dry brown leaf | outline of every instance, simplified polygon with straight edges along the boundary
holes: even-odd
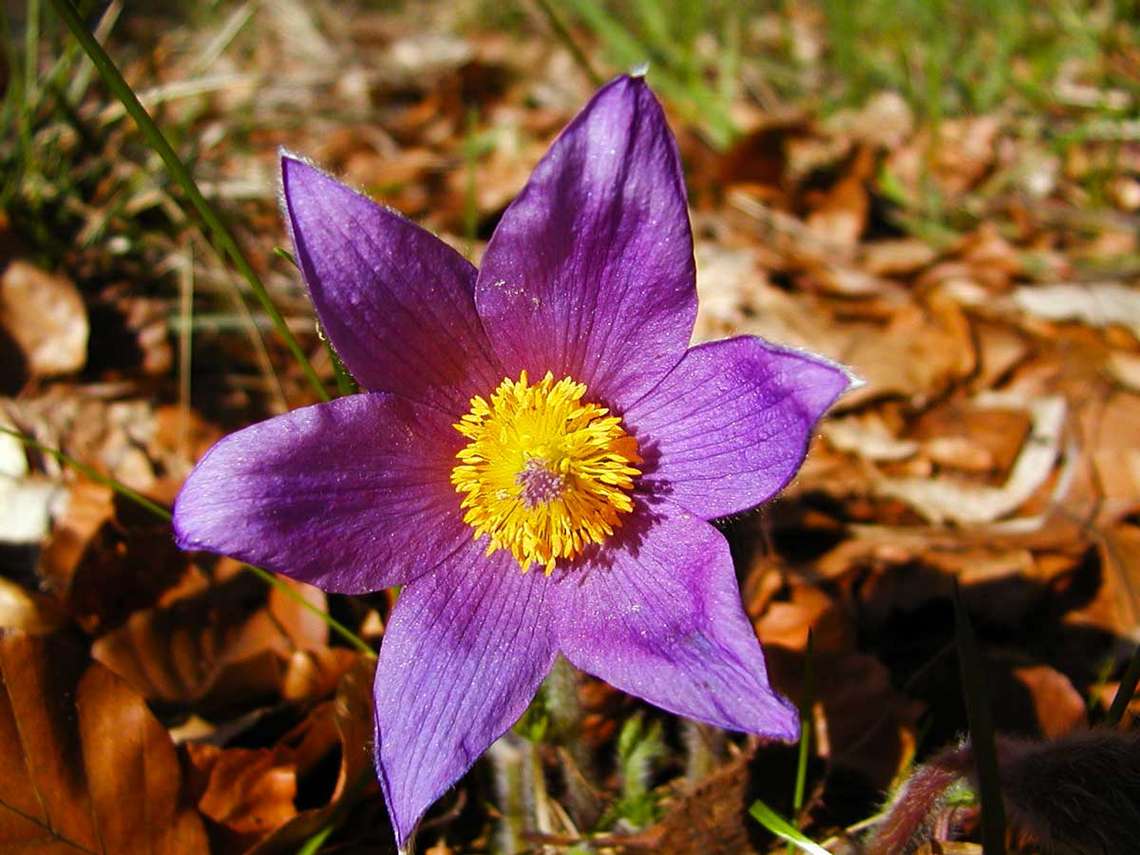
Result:
[[[1106,367],[1107,372],[1111,378],[1133,392],[1140,392],[1140,354],[1122,351],[1113,351],[1110,355]]]
[[[28,591],[10,580],[0,576],[0,629],[18,629],[33,635],[50,634],[65,624],[66,618],[60,611],[54,602],[48,598]]]
[[[837,604],[817,587],[793,582],[788,599],[771,601],[761,616],[754,623],[759,638],[764,645],[775,644],[790,650],[802,651],[806,648],[809,631],[812,635],[813,649],[818,652],[846,652],[854,643],[854,630]]]
[[[1014,306],[1032,317],[1053,321],[1077,321],[1095,327],[1118,325],[1130,331],[1134,337],[1140,338],[1140,290],[1121,283],[1108,281],[1096,283],[1060,283],[1019,287],[1013,293],[1012,298]]]
[[[923,413],[911,435],[921,442],[923,450],[935,463],[952,468],[974,472],[994,472],[1004,479],[1023,447],[1031,426],[1030,417],[1024,409],[1004,409],[994,406],[975,406],[969,402],[951,401]]]
[[[1030,694],[1041,735],[1052,740],[1065,735],[1080,727],[1087,726],[1086,706],[1084,699],[1065,675],[1045,664],[1014,668],[1013,674]]]
[[[861,248],[861,262],[864,269],[869,273],[876,276],[907,276],[917,272],[934,262],[937,257],[937,251],[926,242],[915,238],[899,238],[901,239],[882,240],[864,244]]]
[[[745,855],[756,852],[750,841],[746,815],[751,752],[746,752],[693,785],[679,789],[674,797],[665,802],[666,815],[662,820],[637,834],[612,838],[622,851],[633,853],[672,853],[676,855]]]
[[[181,769],[171,738],[127,684],[96,663],[89,665],[80,647],[55,637],[36,639],[18,631],[0,634],[0,742],[6,749],[0,752],[0,847],[7,851],[58,853],[81,851],[112,854],[149,851],[158,855],[194,855],[206,851],[207,841],[199,816],[183,802]]]
[[[947,301],[933,299],[925,311],[914,305],[900,309],[885,328],[868,324],[852,324],[831,333],[833,342],[838,336],[838,353],[835,343],[825,352],[844,362],[867,383],[851,393],[844,399],[848,406],[884,395],[901,395],[916,406],[921,406],[941,393],[952,381],[970,374],[975,364],[974,347],[968,323],[962,312]]]
[[[200,812],[231,832],[226,837],[227,848],[243,852],[252,844],[296,815],[294,800],[297,788],[296,769],[288,750],[231,748],[227,749],[190,743],[186,746],[201,793],[196,802]]]
[[[297,649],[290,657],[282,685],[282,697],[287,700],[298,700],[321,697],[333,691],[347,670],[354,665],[360,654],[355,651],[337,647],[325,648]]]
[[[279,688],[285,662],[298,649],[324,646],[327,641],[327,626],[293,600],[248,573],[232,568],[229,575],[214,584],[151,609],[134,612],[123,626],[99,638],[92,647],[92,656],[123,677],[149,699],[183,703],[201,701],[211,690],[221,694],[221,686],[241,697],[250,697]],[[315,588],[284,580],[313,604],[323,609],[325,597]],[[226,680],[226,671],[238,670]]]
[[[1011,514],[1025,503],[1045,482],[1052,471],[1060,452],[1061,431],[1065,420],[1065,401],[1058,396],[1026,402],[1033,424],[1032,432],[1024,444],[1005,483],[999,487],[973,484],[948,478],[884,478],[875,485],[876,492],[883,497],[898,499],[907,503],[932,523],[951,521],[967,525],[993,522]],[[1018,403],[1017,396],[993,394],[978,398],[977,405],[1005,408]]]
[[[806,226],[822,239],[841,246],[854,247],[858,242],[867,224],[870,201],[865,185],[873,170],[874,160],[871,150],[867,148],[860,148],[846,174],[825,194],[809,202],[812,210],[806,219]]]
[[[85,630],[94,635],[119,626],[138,609],[151,607],[180,585],[201,583],[201,573],[188,562],[187,556],[174,546],[168,524],[154,521],[147,513],[123,502],[117,506],[108,487],[81,481],[69,486],[68,500],[41,555],[38,572],[46,587]]]
[[[915,440],[897,438],[878,412],[867,412],[828,420],[821,427],[821,431],[827,440],[836,450],[855,455],[865,460],[882,462],[904,460],[913,456],[919,451],[920,445]]]
[[[834,136],[849,136],[859,141],[890,151],[897,150],[913,131],[914,117],[910,105],[902,95],[891,90],[873,94],[859,110],[840,110],[825,120],[824,127],[827,132]]]
[[[293,852],[300,843],[323,827],[346,800],[355,799],[373,778],[372,753],[373,722],[372,709],[372,686],[375,663],[371,658],[361,656],[341,679],[331,708],[326,707],[339,744],[341,759],[336,782],[327,804],[301,812],[258,843],[249,855],[265,855],[278,852]],[[303,774],[308,756],[308,765],[315,765],[313,745],[305,746],[305,729],[301,728],[295,733],[302,738],[296,747]],[[328,744],[315,739],[310,739],[319,745]]]
[[[62,487],[42,477],[29,474],[24,446],[19,440],[8,434],[0,434],[0,543],[21,544],[35,544],[46,535],[53,512],[58,511],[63,495]],[[10,430],[12,426],[0,416],[0,426]]]
[[[78,371],[85,365],[89,332],[87,314],[82,298],[72,282],[64,276],[50,274],[22,260],[11,261],[0,277],[0,323],[22,351],[28,371],[35,376],[54,376]]]
[[[1140,508],[1140,395],[1121,391],[1111,392],[1094,418],[1085,420],[1091,423],[1084,437],[1096,476],[1102,502],[1102,518],[1117,519]]]
[[[815,741],[820,753],[833,763],[860,772],[873,787],[885,789],[912,757],[916,739],[916,725],[923,704],[909,698],[893,686],[890,672],[877,658],[858,652],[816,654],[812,661],[815,701],[823,711],[815,716]],[[780,691],[793,698],[802,698],[804,665],[802,656],[793,655],[781,648],[771,647],[767,652],[774,683]]]

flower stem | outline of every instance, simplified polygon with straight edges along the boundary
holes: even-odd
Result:
[[[172,179],[182,189],[209,236],[214,247],[223,257],[227,257],[255,295],[287,347],[302,369],[314,391],[322,401],[329,401],[329,395],[304,352],[270,297],[266,288],[241,249],[235,237],[199,189],[188,169],[144,107],[109,55],[87,29],[69,0],[51,0],[53,7],[89,57],[109,89],[121,102],[150,146],[162,159]]]
[[[581,826],[591,826],[598,818],[601,808],[594,783],[596,776],[593,759],[588,747],[581,739],[583,712],[578,693],[581,677],[572,664],[562,656],[558,656],[544,684],[545,703],[555,739],[563,749],[566,761],[561,765],[563,780],[569,807],[576,822]]]
[[[498,850],[505,855],[513,855],[525,849],[526,777],[523,771],[525,746],[525,740],[510,731],[490,746],[487,753],[493,772],[494,789],[500,816],[497,835]]]
[[[683,718],[683,738],[686,749],[686,779],[691,784],[696,783],[718,768],[722,761],[725,743],[725,734],[720,728]]]

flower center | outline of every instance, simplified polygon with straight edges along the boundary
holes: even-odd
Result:
[[[621,516],[633,509],[630,495],[640,462],[636,440],[621,427],[621,419],[595,403],[581,403],[587,387],[567,377],[555,382],[552,372],[532,386],[524,370],[517,381],[505,378],[488,400],[478,395],[471,400],[471,409],[454,427],[468,440],[450,477],[461,496],[465,522],[473,528],[475,537],[489,536],[488,556],[501,548],[509,550],[524,572],[538,562],[549,576],[559,559],[574,559],[591,543],[601,543],[621,525]]]

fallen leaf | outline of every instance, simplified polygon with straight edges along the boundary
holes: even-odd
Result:
[[[40,542],[48,532],[53,511],[58,511],[65,492],[60,486],[44,478],[28,473],[27,461],[23,444],[10,434],[0,434],[0,543],[31,544]],[[0,426],[11,429],[8,423],[0,419]]]
[[[340,762],[335,784],[326,804],[302,811],[258,843],[249,855],[265,855],[282,851],[294,852],[300,843],[323,828],[346,803],[360,796],[374,781],[372,757],[373,720],[372,707],[372,686],[375,663],[371,658],[361,656],[342,678],[331,706],[331,717],[338,743]],[[307,751],[303,745],[298,745],[297,752],[303,759]]]
[[[663,805],[667,813],[662,820],[637,834],[615,836],[609,839],[626,852],[672,853],[676,855],[746,855],[757,851],[751,843],[746,813],[751,752],[747,752],[700,780],[697,784],[678,788]]]
[[[206,816],[227,829],[226,848],[243,852],[259,839],[296,815],[294,801],[297,787],[296,770],[288,751],[267,748],[255,749],[233,748],[227,749],[190,743],[186,748],[202,793],[197,800],[198,809]]]
[[[1065,735],[1080,727],[1087,726],[1086,704],[1081,695],[1065,675],[1047,665],[1032,665],[1013,669],[1013,674],[1030,694],[1041,735],[1049,739],[1055,739]]]
[[[66,618],[53,601],[46,597],[31,592],[4,577],[0,577],[0,629],[18,629],[33,635],[48,634],[58,629],[66,623]]]
[[[22,351],[29,373],[43,377],[72,373],[80,370],[86,362],[89,329],[87,315],[82,298],[72,282],[64,276],[50,274],[23,260],[13,260],[0,276],[0,323]]]
[[[1118,282],[1101,282],[1088,284],[1062,283],[1018,287],[1012,294],[1013,303],[1018,309],[1036,318],[1053,321],[1077,321],[1096,327],[1119,325],[1131,331],[1133,337],[1140,338],[1140,291]]]
[[[200,817],[183,801],[181,768],[170,736],[126,683],[98,664],[89,664],[80,647],[56,637],[33,638],[19,631],[0,633],[0,743],[7,747],[0,754],[0,847],[7,851],[58,853],[81,851],[111,855],[130,852],[195,855],[207,850],[207,843]]]
[[[323,646],[327,641],[327,626],[289,597],[252,575],[232,567],[229,574],[215,583],[151,609],[134,612],[123,626],[99,638],[93,645],[92,656],[118,674],[148,698],[166,702],[190,703],[200,701],[224,679],[226,670],[247,668],[245,677],[225,683],[227,689],[238,696],[250,697],[279,688],[285,662],[298,649]],[[288,584],[316,606],[323,607],[325,597],[316,589],[286,580]],[[235,701],[233,693],[226,700]]]
[[[905,276],[915,273],[931,264],[937,257],[937,251],[925,241],[913,238],[887,239],[863,244],[860,251],[862,266],[869,273],[876,276]]]
[[[880,496],[902,500],[932,522],[939,523],[951,521],[966,525],[991,523],[1012,513],[1029,499],[1047,480],[1058,458],[1066,410],[1064,398],[1052,397],[1025,402],[1032,419],[1032,429],[1019,454],[1005,483],[1001,487],[973,484],[948,478],[884,478],[876,484],[874,489]],[[977,400],[976,405],[1006,407],[1018,404],[1017,397],[992,393]]]

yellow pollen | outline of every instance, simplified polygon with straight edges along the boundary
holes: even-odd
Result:
[[[576,558],[588,545],[601,543],[620,527],[622,515],[632,510],[631,490],[641,462],[635,439],[622,428],[620,418],[597,404],[582,402],[587,386],[568,377],[555,381],[552,372],[532,386],[524,370],[517,381],[505,378],[488,400],[478,395],[471,400],[471,409],[454,427],[470,441],[458,454],[450,479],[462,498],[464,521],[474,529],[474,537],[489,536],[487,555],[506,548],[525,572],[537,562],[549,576],[558,560]]]

